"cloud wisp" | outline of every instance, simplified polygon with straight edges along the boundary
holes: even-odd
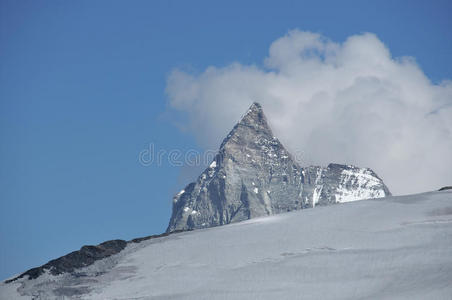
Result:
[[[293,30],[271,44],[268,56],[261,66],[234,63],[224,67],[209,67],[198,75],[177,69],[173,70],[167,80],[167,94],[171,108],[187,114],[186,125],[198,140],[201,146],[211,149],[216,149],[225,135],[253,101],[261,103],[275,133],[290,151],[300,151],[304,153],[301,165],[315,164],[325,165],[331,162],[352,164],[373,169],[383,178],[394,194],[400,194],[427,191],[452,183],[452,82],[446,80],[439,84],[432,83],[412,58],[408,57],[393,58],[389,50],[376,35],[369,33],[350,36],[341,44],[316,33]]]

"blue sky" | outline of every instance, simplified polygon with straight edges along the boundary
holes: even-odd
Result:
[[[173,124],[184,115],[170,110],[165,92],[167,77],[175,67],[200,72],[210,65],[224,66],[236,61],[245,64],[261,64],[272,42],[294,28],[321,33],[339,42],[354,34],[373,32],[390,48],[393,56],[412,56],[430,79],[436,83],[452,76],[452,26],[451,5],[446,1],[328,1],[223,1],[217,3],[202,1],[0,1],[0,246],[0,279],[5,278],[77,249],[86,244],[94,244],[111,239],[129,239],[165,231],[169,218],[173,193],[185,186],[185,176],[181,169],[168,165],[143,167],[138,161],[138,155],[150,142],[160,149],[199,149],[195,138]]]

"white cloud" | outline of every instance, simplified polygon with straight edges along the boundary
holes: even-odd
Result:
[[[388,48],[372,33],[350,36],[344,43],[336,43],[316,33],[294,30],[272,43],[263,67],[235,63],[222,68],[210,67],[200,74],[195,75],[176,69],[168,77],[167,92],[171,108],[187,113],[189,128],[202,146],[212,149],[217,148],[227,133],[254,100],[261,103],[275,133],[291,152],[301,151],[305,154],[301,165],[314,164],[325,165],[332,162],[353,164],[374,169],[385,181],[394,194],[428,191],[452,183],[452,82],[448,81],[433,85],[411,57],[393,58]]]

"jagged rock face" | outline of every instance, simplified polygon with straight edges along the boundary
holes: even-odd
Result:
[[[213,162],[198,178],[196,182],[191,183],[174,197],[172,215],[167,231],[192,229],[223,225],[256,217],[275,214],[305,208],[336,203],[391,195],[379,177],[369,169],[362,169],[350,166],[331,164],[326,168],[314,167],[301,168],[273,134],[260,105],[254,102],[249,110],[221,144],[220,149]]]
[[[379,198],[391,195],[388,189],[375,172],[368,168],[360,168],[350,165],[332,164],[327,167],[311,166],[302,169],[301,173],[303,185],[303,197],[310,207],[314,207],[317,205],[327,205],[337,203],[341,203],[365,199],[375,198]]]
[[[96,261],[118,253],[126,247],[127,242],[123,240],[110,240],[95,246],[91,245],[83,246],[80,250],[72,252],[64,256],[50,261],[46,264],[29,270],[14,278],[6,281],[8,283],[24,277],[24,276],[28,275],[28,279],[33,279],[37,278],[48,270],[53,275],[57,275],[67,273],[71,273],[75,270],[92,264]]]
[[[301,201],[302,187],[300,173],[300,168],[276,137],[274,137],[260,105],[255,102],[250,108],[247,113],[233,129],[221,145],[219,152],[210,166],[201,175],[196,182],[190,184],[173,199],[173,211],[168,230],[200,228],[221,225],[244,220],[259,216],[270,215],[302,208],[306,204]]]
[[[165,233],[138,238],[129,241],[121,240],[113,240],[107,241],[95,246],[93,245],[84,245],[80,250],[74,251],[66,255],[50,261],[42,266],[30,269],[16,277],[5,281],[5,283],[10,283],[28,276],[28,280],[36,279],[47,272],[52,275],[69,274],[75,277],[82,277],[85,275],[79,272],[80,269],[91,265],[98,261],[111,256],[120,252],[129,244],[136,244],[147,240],[159,238],[167,236],[173,233],[180,232],[176,230],[170,233]]]

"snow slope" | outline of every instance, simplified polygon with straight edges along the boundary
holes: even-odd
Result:
[[[170,236],[129,245],[118,254],[98,262],[82,271],[77,277],[69,274],[55,276],[45,275],[33,280],[22,279],[13,283],[0,285],[0,299],[13,299],[19,296],[18,292],[39,295],[44,299],[64,295],[79,299],[298,299],[452,299],[452,190],[353,202],[298,211],[250,220],[223,226],[170,235]]]

